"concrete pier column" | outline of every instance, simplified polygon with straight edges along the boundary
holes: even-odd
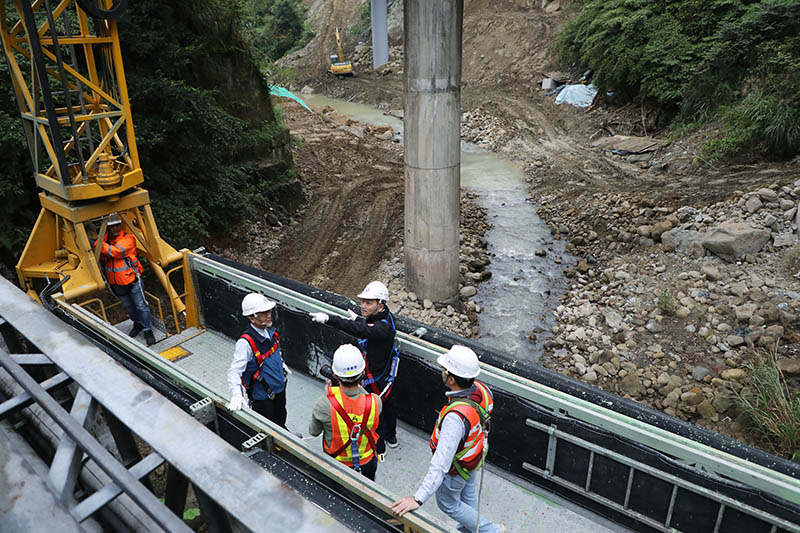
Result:
[[[460,155],[460,89],[463,0],[404,0],[405,34],[405,109],[404,117],[405,167],[405,266],[407,288],[421,297],[435,301],[447,301],[457,298],[459,277]]]

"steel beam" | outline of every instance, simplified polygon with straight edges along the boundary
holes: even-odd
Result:
[[[82,501],[71,510],[71,514],[80,522],[84,521],[90,516],[122,493],[123,491],[117,484],[112,482]],[[164,459],[157,453],[152,453],[129,469],[129,472],[138,479],[140,479],[147,475],[164,463]],[[182,512],[175,515],[182,516]]]
[[[0,279],[0,315],[41,351],[133,432],[141,438],[247,528],[255,531],[264,529],[263,509],[252,505],[253,501],[270,502],[270,527],[276,530],[294,532],[345,531],[343,526],[311,502],[305,500],[275,477],[260,468],[167,399],[162,396],[56,317],[44,310],[5,279]],[[120,484],[131,497],[149,513],[158,508],[176,520],[175,528],[184,528],[183,522],[146,491],[124,467],[114,460],[116,467],[110,475],[115,481],[127,480],[139,487],[135,498],[128,489],[127,482]],[[7,355],[2,366],[17,367],[15,374],[27,384],[26,389],[39,386]],[[55,420],[69,424],[69,416],[52,400],[46,410],[56,412]],[[70,426],[70,437],[87,434],[74,421]],[[111,328],[88,315],[83,317],[96,327]],[[111,456],[104,448],[95,442],[102,449],[96,454]],[[138,344],[155,358],[159,356]],[[94,459],[95,449],[88,452]]]
[[[83,451],[77,446],[76,442],[65,434],[61,439],[50,467],[48,482],[55,493],[56,498],[66,504],[74,492],[74,488],[80,468]],[[70,416],[83,427],[87,427],[92,424],[97,410],[97,405],[89,394],[83,389],[79,389],[72,406]]]
[[[160,526],[169,531],[191,531],[182,521],[163,506],[153,494],[148,491],[103,447],[74,419],[32,378],[7,354],[0,350],[0,364],[36,401],[49,416],[102,468],[105,473],[115,480],[136,503]]]
[[[53,364],[45,355],[41,354],[32,354],[10,353],[11,357],[19,364],[23,366],[32,365],[44,365]]]
[[[20,410],[34,403],[34,400],[28,392],[23,392],[0,404],[0,419]],[[51,391],[60,386],[67,385],[71,380],[65,373],[60,373],[40,383],[40,386],[47,391]],[[2,349],[0,353],[7,354]]]

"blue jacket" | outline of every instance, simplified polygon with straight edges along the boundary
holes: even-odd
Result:
[[[241,377],[244,385],[253,400],[263,400],[268,399],[267,384],[274,394],[282,393],[285,388],[285,379],[283,371],[283,363],[279,345],[279,341],[276,337],[277,333],[274,327],[266,328],[270,338],[264,338],[250,325],[242,334],[240,338],[248,335],[253,341],[258,351],[263,354],[269,352],[273,345],[273,341],[277,345],[275,351],[262,362],[260,376],[256,379],[255,384],[251,387],[253,376],[259,368],[255,354],[251,354],[248,360],[246,368]]]

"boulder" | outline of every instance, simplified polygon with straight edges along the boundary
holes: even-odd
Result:
[[[748,223],[732,222],[725,222],[706,232],[702,242],[703,246],[709,251],[726,259],[759,252],[769,241],[771,236],[770,232],[762,227]]]
[[[709,401],[704,399],[701,403],[696,406],[696,411],[701,418],[709,420],[717,415],[717,411]]]
[[[716,281],[722,279],[722,275],[719,269],[715,266],[711,264],[703,264],[701,268],[701,272],[705,275],[708,280],[712,281]]]
[[[637,398],[644,393],[645,389],[635,372],[631,372],[624,377],[619,383],[619,390],[623,393],[627,394],[633,398]]]
[[[796,376],[800,375],[800,360],[796,359],[786,358],[782,358],[777,361],[777,367],[784,375],[789,376]]]
[[[752,196],[745,202],[745,209],[750,213],[755,213],[760,210],[763,206],[762,201],[756,196]]]
[[[460,293],[461,298],[465,298],[473,296],[477,293],[477,289],[473,286],[465,286],[461,288]]]
[[[742,379],[745,375],[745,370],[740,368],[728,368],[730,369],[723,370],[721,374],[722,379],[729,380],[737,380]]]
[[[661,234],[661,240],[663,244],[672,248],[677,251],[682,252],[688,251],[689,245],[694,242],[701,242],[704,236],[704,233],[697,231],[677,229],[672,229]]]
[[[619,313],[614,310],[610,308],[605,308],[602,312],[604,318],[607,325],[614,330],[616,330],[620,328],[622,321],[622,317]]]
[[[762,200],[766,202],[777,202],[779,198],[777,192],[771,189],[767,188],[762,188],[757,191],[758,197]]]

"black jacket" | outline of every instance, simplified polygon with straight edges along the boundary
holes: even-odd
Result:
[[[393,315],[390,319],[390,313],[388,308],[384,303],[384,309],[380,312],[370,316],[366,320],[360,317],[353,320],[344,319],[336,316],[330,316],[326,323],[360,339],[366,339],[366,355],[370,370],[375,377],[382,373],[387,364],[393,347],[395,332],[391,324],[394,320]]]

